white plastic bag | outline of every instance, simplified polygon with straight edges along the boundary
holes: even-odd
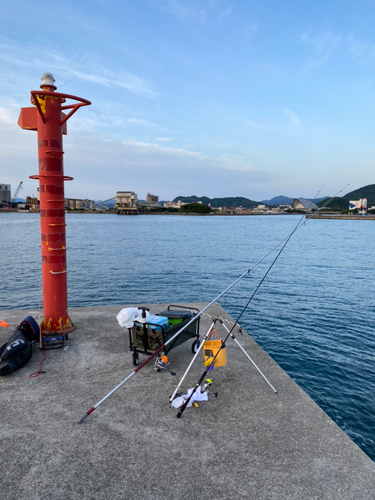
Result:
[[[188,408],[192,406],[194,401],[208,401],[208,396],[207,392],[201,393],[201,387],[198,387],[196,391],[190,400],[187,406]],[[188,394],[175,398],[171,403],[171,405],[175,408],[180,408],[185,402],[193,391],[194,389],[192,388],[188,390]]]
[[[120,326],[128,328],[132,327],[134,323],[134,321],[145,322],[145,321],[142,317],[142,310],[140,310],[136,308],[123,308],[118,314],[116,318]],[[148,311],[145,311],[146,315],[146,319],[148,317],[149,313]]]

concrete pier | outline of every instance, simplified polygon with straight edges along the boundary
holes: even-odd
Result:
[[[168,399],[192,357],[190,341],[172,350],[169,356],[171,370],[177,372],[177,378],[166,372],[155,373],[152,361],[98,408],[80,425],[78,419],[134,370],[128,345],[128,331],[117,324],[116,315],[126,305],[70,309],[70,315],[77,328],[70,336],[67,349],[49,350],[43,365],[44,374],[29,379],[29,374],[37,370],[44,354],[36,348],[31,361],[23,368],[0,381],[1,447],[0,493],[2,500],[130,499],[181,500],[200,498],[221,499],[338,499],[374,499],[375,465],[278,365],[246,334],[236,337],[278,391],[276,396],[231,338],[227,345],[228,365],[212,370],[213,388],[219,395],[186,410],[181,419],[176,418],[177,411],[169,406]],[[38,320],[39,311],[1,311],[0,317],[11,325],[8,329],[0,328],[0,345],[5,342],[19,323],[29,314]],[[204,370],[200,356],[183,385],[184,392],[195,385]],[[225,312],[216,304],[207,312],[229,319]],[[205,334],[211,322],[209,317],[203,315],[200,334]],[[164,305],[149,305],[152,314],[166,309]],[[183,304],[200,308],[206,304]]]

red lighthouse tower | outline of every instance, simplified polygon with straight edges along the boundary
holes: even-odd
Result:
[[[70,95],[55,92],[56,88],[53,75],[49,73],[44,73],[42,79],[41,90],[31,91],[31,103],[35,106],[21,109],[18,124],[22,129],[37,131],[39,174],[30,176],[31,179],[39,179],[41,235],[43,294],[43,320],[41,326],[42,334],[46,336],[56,333],[66,335],[75,328],[68,314],[67,287],[66,236],[64,182],[73,178],[64,175],[63,164],[63,134],[67,134],[67,120],[82,106],[91,105],[90,101]],[[65,104],[67,100],[77,101],[73,104]],[[62,111],[70,110],[67,115]]]

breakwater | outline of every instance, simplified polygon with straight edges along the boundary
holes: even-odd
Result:
[[[346,220],[310,220],[294,236],[255,297],[242,322],[249,333],[314,400],[370,457],[375,458],[374,400],[373,357],[375,346],[373,331],[375,312],[373,305],[373,244],[375,228],[371,220],[360,224]],[[110,215],[67,214],[68,278],[69,307],[97,306],[126,303],[209,301],[289,234],[301,216],[217,217],[152,217],[114,217]],[[0,273],[2,280],[0,291],[1,310],[37,308],[42,305],[39,214],[10,214],[0,218]],[[234,317],[240,312],[270,263],[271,256],[219,302]]]

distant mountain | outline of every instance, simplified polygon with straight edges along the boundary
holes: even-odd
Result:
[[[371,184],[360,188],[349,193],[342,197],[347,201],[354,200],[358,200],[361,198],[367,198],[367,203],[368,207],[375,205],[375,184]]]
[[[116,200],[110,200],[103,203],[102,202],[102,200],[95,200],[94,203],[98,203],[97,204],[102,203],[103,207],[104,206],[108,208],[114,208],[116,203]]]
[[[326,202],[330,199],[327,196],[327,198],[323,200],[319,203],[318,204],[319,207],[323,207],[332,210],[337,211],[341,211],[348,210],[349,206],[348,200],[345,199],[341,197],[335,197],[328,203]]]
[[[287,197],[281,195],[276,197],[275,197],[270,200],[263,200],[262,203],[268,205],[292,205],[295,198],[299,198],[297,197],[293,198]],[[325,197],[321,197],[316,199],[303,198],[314,202],[317,204],[321,201],[326,199],[328,198],[326,195]]]
[[[283,204],[287,205],[288,204],[292,205],[293,203],[294,198],[292,198],[280,195],[281,196],[277,196],[269,200],[262,200],[262,203],[266,205],[278,205]]]
[[[348,210],[349,206],[349,201],[354,200],[358,200],[361,198],[367,198],[367,203],[368,207],[375,206],[375,184],[371,184],[360,188],[349,193],[342,197],[336,197],[327,204],[326,207],[335,210]],[[324,205],[329,198],[328,197],[319,204],[319,206]]]
[[[203,197],[192,196],[188,197],[180,196],[174,199],[173,202],[181,201],[185,203],[198,203],[199,201],[206,205],[210,204],[212,208],[226,207],[228,208],[237,207],[252,208],[260,204],[260,202],[250,200],[244,197],[235,197],[215,198],[211,199],[207,197],[203,196]]]

